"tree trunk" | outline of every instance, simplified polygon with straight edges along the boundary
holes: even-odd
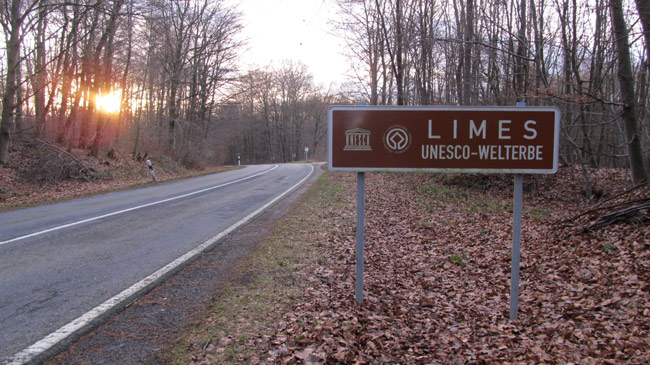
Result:
[[[20,36],[21,20],[20,12],[21,0],[13,0],[11,4],[10,25],[10,31],[9,38],[6,44],[7,67],[4,92],[2,103],[2,113],[0,123],[0,164],[6,164],[8,161],[8,150],[10,139],[10,135],[14,121],[14,110],[16,106],[17,82],[16,77],[19,65],[20,59],[19,55],[21,38]]]
[[[544,88],[548,88],[548,76],[546,71],[544,53],[544,45],[543,41],[544,27],[543,10],[538,17],[537,10],[534,0],[530,0],[530,5],[532,17],[535,43],[535,56],[536,78],[536,82],[535,87],[539,90],[543,83]]]
[[[104,55],[101,61],[101,65],[95,75],[95,92],[99,91],[103,94],[109,94],[112,90],[112,80],[113,78],[112,65],[114,46],[114,39],[117,28],[117,22],[120,15],[121,8],[125,0],[116,0],[113,5],[107,27],[99,41],[94,54],[96,64],[100,64],[100,54],[103,49]],[[90,153],[96,157],[99,155],[99,148],[103,138],[103,133],[109,117],[106,113],[95,109],[95,113],[100,113],[100,115],[96,115],[95,133],[90,146]]]
[[[527,21],[526,0],[520,0],[520,26],[517,37],[517,54],[515,60],[515,91],[518,96],[518,101],[526,101],[525,95],[527,87],[526,82],[527,67],[524,58],[526,54],[527,41],[526,39]]]
[[[170,88],[170,92],[168,100],[168,136],[167,149],[172,154],[175,149],[176,141],[175,137],[176,123],[177,116],[178,116],[176,100],[177,86],[180,82],[176,78],[175,74],[172,78]]]
[[[401,4],[402,0],[396,0],[396,15],[395,13],[396,41],[395,57],[396,63],[396,76],[395,74],[397,91],[397,105],[405,105],[404,85],[405,67],[403,57],[403,30],[403,17]]]
[[[36,26],[36,38],[35,42],[36,50],[36,57],[34,65],[34,71],[35,75],[32,81],[34,96],[34,105],[36,128],[36,136],[40,137],[44,129],[46,120],[46,101],[45,90],[47,82],[45,37],[46,22],[47,24],[45,1],[41,0],[40,3],[41,8],[38,14],[38,18]]]
[[[118,115],[116,136],[115,138],[117,143],[120,140],[124,127],[126,117],[130,115],[131,111],[126,112],[130,104],[129,101],[131,97],[129,88],[127,84],[132,59],[133,41],[133,2],[129,2],[127,21],[128,36],[127,37],[127,47],[126,64],[125,64],[120,83],[121,92],[120,109]]]
[[[472,43],[474,36],[474,0],[467,0],[466,5],[465,30],[464,38],[463,63],[462,76],[463,80],[462,84],[463,88],[463,92],[462,94],[463,98],[462,103],[469,106],[472,102],[472,80],[471,76],[472,56],[472,50],[473,48]]]
[[[622,0],[610,0],[610,7],[614,39],[618,62],[618,78],[620,86],[623,103],[623,118],[629,164],[631,169],[633,183],[637,184],[648,179],[644,164],[640,136],[638,128],[634,87],[634,79],[631,66],[627,27],[624,17],[622,4]]]
[[[397,0],[395,4],[395,13],[394,24],[395,28],[394,32],[395,48],[391,47],[391,39],[386,25],[385,16],[378,0],[374,0],[376,5],[385,44],[390,59],[392,71],[394,75],[396,86],[396,91],[397,105],[404,105],[404,66],[402,54],[403,50],[402,8],[401,3],[402,0]],[[391,101],[390,95],[388,102],[389,104]]]
[[[16,106],[14,114],[14,120],[13,127],[11,131],[11,135],[15,135],[17,131],[22,131],[23,127],[23,119],[24,115],[23,104],[26,98],[20,80],[22,80],[22,68],[18,66],[16,74],[17,83],[16,94]]]

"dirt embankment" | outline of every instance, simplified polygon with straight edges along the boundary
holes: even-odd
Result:
[[[58,146],[37,140],[29,143],[15,144],[11,147],[7,166],[0,166],[0,211],[63,200],[154,183],[145,162],[148,158],[153,162],[155,174],[158,182],[222,171],[229,167],[211,166],[189,169],[165,156],[157,156],[139,155],[134,158],[114,150],[99,157],[88,156],[85,150],[68,151]]]

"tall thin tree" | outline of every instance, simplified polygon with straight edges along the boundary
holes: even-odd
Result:
[[[622,112],[628,157],[629,164],[631,169],[633,183],[637,184],[647,180],[647,174],[644,163],[641,145],[641,137],[638,127],[634,86],[634,78],[631,65],[627,25],[624,16],[623,8],[621,0],[610,0],[610,9],[612,21],[612,26],[618,62],[618,76],[623,104]]]

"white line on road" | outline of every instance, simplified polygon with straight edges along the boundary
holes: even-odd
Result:
[[[27,363],[55,346],[112,309],[137,297],[138,293],[144,292],[150,285],[154,285],[160,280],[184,265],[190,262],[201,253],[222,240],[229,234],[249,222],[290,193],[308,179],[314,171],[314,167],[310,165],[311,170],[307,176],[278,196],[244,218],[177,259],[101,304],[74,320],[70,322],[14,356],[9,364],[18,365]]]
[[[262,175],[274,170],[280,166],[276,164],[274,167],[259,173],[226,183],[211,187],[174,197],[141,205],[94,217],[59,226],[54,227],[4,241],[0,241],[0,246],[5,244],[14,242],[28,238],[63,229],[82,224],[121,214],[143,208],[153,206],[159,204],[184,198],[219,188],[236,183]]]

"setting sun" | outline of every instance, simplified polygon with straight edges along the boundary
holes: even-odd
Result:
[[[116,91],[112,91],[105,95],[98,94],[96,98],[97,109],[105,112],[112,113],[116,113],[120,111],[121,97],[121,93]]]

